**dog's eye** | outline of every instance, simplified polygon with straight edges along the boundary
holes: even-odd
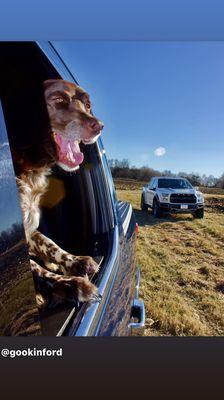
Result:
[[[64,103],[65,104],[66,103],[65,99],[61,98],[63,97],[59,97],[52,100],[56,101],[54,102],[58,104],[60,103]]]
[[[85,103],[86,110],[87,109],[91,109],[91,107],[90,103],[86,102],[88,103]]]

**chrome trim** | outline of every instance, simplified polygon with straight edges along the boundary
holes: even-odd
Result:
[[[74,81],[77,85],[78,83],[73,75],[69,70],[61,58],[59,54],[51,42],[37,41],[36,43],[46,56],[51,63],[55,68],[61,76],[64,80]]]
[[[126,202],[122,202],[124,203],[119,204],[119,211],[121,218],[122,219],[126,213],[127,214],[128,214],[129,204]]]
[[[134,309],[138,311],[139,317],[139,322],[133,322],[129,323],[129,328],[130,328],[132,332],[130,333],[135,334],[137,333],[132,331],[135,330],[142,330],[145,326],[145,308],[144,303],[143,301],[138,299],[134,299],[133,306]]]
[[[139,266],[137,269],[136,276],[136,281],[135,294],[135,298],[137,298],[138,300],[139,295],[140,281],[141,275]]]
[[[99,145],[98,147],[99,155],[102,160],[103,155],[107,154],[106,153],[106,152],[103,148],[102,151],[100,150]],[[96,143],[98,144],[98,142]]]
[[[62,326],[56,335],[56,337],[62,336],[62,335],[64,332],[68,324],[72,318],[76,310],[76,308],[74,307],[69,314]]]
[[[117,222],[115,206],[113,196],[113,194],[111,190],[108,176],[107,167],[106,168],[104,167],[102,159],[103,159],[103,155],[105,155],[104,148],[100,149],[100,145],[103,146],[102,139],[99,137],[96,143],[97,150],[100,158],[102,162],[102,169],[106,184],[105,187],[107,189],[110,200],[110,205],[113,216],[112,214],[113,220],[112,227],[114,228],[116,222]],[[109,213],[109,208],[108,211]]]
[[[142,335],[144,331],[145,323],[145,310],[144,301],[138,299],[139,295],[140,279],[140,269],[138,266],[136,273],[136,279],[135,296],[132,307],[133,316],[134,318],[138,318],[139,322],[130,322],[128,326],[132,335]]]
[[[132,214],[132,207],[130,203],[129,205],[129,209],[126,217],[123,223],[122,223],[124,234],[125,237],[129,226]]]
[[[114,229],[113,245],[110,258],[98,288],[99,293],[102,297],[101,303],[96,303],[91,305],[83,317],[76,332],[75,336],[97,336],[102,318],[109,299],[110,293],[111,293],[118,268],[118,253],[119,239],[118,226],[116,225]]]
[[[98,153],[101,159],[102,159],[103,155],[104,154],[106,154],[103,152],[103,148],[101,152],[100,146],[98,141],[97,139],[96,144]],[[102,144],[102,139],[101,142]]]

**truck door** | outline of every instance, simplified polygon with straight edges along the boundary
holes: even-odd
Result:
[[[0,336],[41,335],[38,311],[36,306],[35,291],[30,265],[27,246],[24,232],[21,211],[15,177],[3,113],[0,101],[0,310]]]

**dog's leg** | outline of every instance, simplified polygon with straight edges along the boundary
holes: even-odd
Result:
[[[89,280],[87,275],[84,277],[74,277],[62,276],[48,271],[32,260],[30,260],[31,264],[31,269],[33,273],[35,282],[37,285],[37,292],[38,290],[39,283],[42,279],[45,285],[45,289],[47,300],[39,292],[36,296],[37,298],[37,303],[39,308],[45,308],[49,299],[48,297],[56,302],[60,302],[69,301],[73,302],[77,300],[81,302],[99,302],[101,297],[97,294],[97,289]],[[47,295],[49,290],[50,296]]]
[[[46,308],[49,302],[48,299],[49,296],[45,296],[39,292],[39,283],[37,278],[39,277],[39,272],[41,267],[37,264],[34,260],[30,259],[30,263],[32,272],[33,272],[34,280],[36,288],[36,301],[38,308],[42,310]]]
[[[57,273],[61,274],[62,273],[64,274],[63,268],[60,268],[60,265],[58,265],[54,263],[46,261],[44,261],[44,266],[51,272]]]
[[[50,239],[41,233],[36,230],[31,236],[29,240],[29,246],[31,254],[36,256],[45,262],[49,263],[50,262],[55,264],[59,266],[61,272],[66,275],[73,276],[75,275],[82,276],[86,275],[91,276],[98,271],[99,267],[92,257],[88,256],[75,256],[66,252],[62,249]]]

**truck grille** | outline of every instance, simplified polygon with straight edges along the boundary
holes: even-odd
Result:
[[[171,194],[170,198],[170,202],[172,203],[187,204],[195,204],[196,202],[196,196],[192,194]]]

